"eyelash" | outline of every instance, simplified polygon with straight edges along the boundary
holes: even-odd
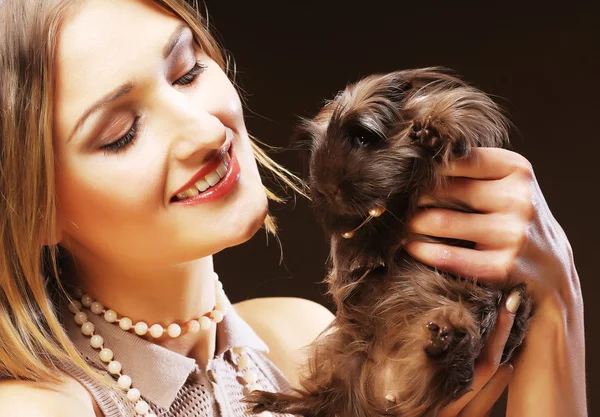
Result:
[[[139,128],[140,116],[136,116],[133,124],[130,130],[123,136],[119,139],[102,147],[105,151],[105,153],[116,153],[124,149],[135,141]],[[177,80],[172,83],[175,85],[179,85],[184,86],[193,83],[196,79],[207,67],[203,64],[197,61],[193,68],[187,73]]]

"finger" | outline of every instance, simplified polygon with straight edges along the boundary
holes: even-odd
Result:
[[[411,232],[429,236],[466,240],[477,243],[480,248],[498,248],[517,245],[522,238],[522,234],[510,215],[499,213],[484,214],[474,213],[468,213],[439,208],[429,208],[420,210],[411,218],[408,224],[408,228]]]
[[[455,416],[473,400],[492,378],[499,368],[502,354],[514,322],[514,314],[518,308],[520,301],[520,291],[514,291],[507,297],[505,301],[499,309],[498,318],[494,327],[485,343],[483,348],[476,362],[474,370],[474,380],[470,391],[446,407],[442,416]]]
[[[472,278],[482,282],[492,283],[505,282],[508,276],[509,257],[506,250],[477,250],[437,243],[427,242],[412,240],[405,243],[405,248],[409,254],[417,260],[432,267],[466,278]]]
[[[497,148],[480,148],[472,148],[470,155],[466,158],[453,161],[449,163],[447,167],[443,167],[441,172],[445,175],[455,177],[463,177],[481,179],[500,179],[509,175],[517,169],[531,169],[531,164],[521,155],[505,149]]]
[[[421,196],[418,201],[418,207],[435,206],[453,208],[452,205],[459,207],[464,211],[473,211],[481,213],[502,212],[515,209],[519,205],[525,205],[529,203],[531,194],[528,181],[524,183],[517,181],[497,180],[476,180],[469,178],[456,177],[449,180],[442,187],[438,187],[428,194]]]
[[[489,415],[493,407],[503,393],[510,381],[514,372],[514,368],[511,363],[502,364],[494,375],[482,389],[459,413],[457,417],[476,417]]]
[[[518,290],[514,290],[505,298],[504,302],[499,309],[497,320],[493,329],[490,333],[477,360],[475,368],[476,373],[486,373],[490,375],[496,371],[500,364],[503,352],[514,322],[515,314],[521,302],[521,292]]]

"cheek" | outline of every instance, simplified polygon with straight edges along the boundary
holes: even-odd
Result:
[[[107,230],[106,227],[113,228],[135,219],[147,218],[152,209],[156,210],[157,199],[158,181],[154,181],[148,166],[144,167],[133,164],[109,164],[105,163],[88,163],[83,166],[72,165],[57,173],[57,184],[59,211],[62,218],[69,223],[73,223],[79,228],[85,226],[86,230]]]

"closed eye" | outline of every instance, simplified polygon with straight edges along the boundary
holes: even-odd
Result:
[[[207,66],[197,61],[193,68],[187,73],[185,75],[173,82],[174,85],[186,85],[190,84],[202,73],[203,73]]]
[[[123,136],[115,141],[103,146],[104,151],[110,153],[116,153],[126,148],[130,145],[137,139],[137,135],[140,125],[140,117],[136,117],[130,130]],[[190,71],[180,78],[173,82],[174,85],[188,85],[194,82],[199,75],[208,67],[198,61]]]

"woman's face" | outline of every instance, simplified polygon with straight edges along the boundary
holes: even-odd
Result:
[[[266,214],[267,202],[245,127],[240,100],[236,91],[220,67],[206,55],[194,41],[191,30],[178,19],[166,13],[149,1],[121,0],[97,0],[86,2],[64,21],[59,37],[56,67],[55,142],[57,185],[62,244],[74,254],[111,262],[179,263],[209,255],[247,240],[261,225]]]

